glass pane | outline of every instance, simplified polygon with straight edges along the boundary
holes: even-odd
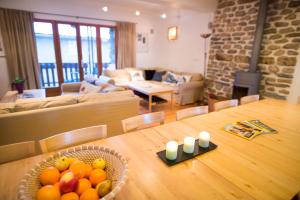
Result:
[[[103,71],[107,69],[112,70],[116,69],[115,43],[115,29],[113,28],[106,27],[102,27],[100,28],[102,55],[102,61]]]
[[[47,22],[34,22],[34,29],[36,41],[37,51],[39,64],[40,66],[40,74],[41,86],[44,88],[54,87],[58,87],[59,85],[57,73],[57,68],[55,55],[54,42],[53,35],[52,24]]]
[[[61,54],[62,60],[62,66],[64,82],[66,83],[71,82],[79,82],[80,80],[80,75],[78,61],[77,41],[76,38],[76,28],[74,25],[68,24],[58,24],[58,28],[60,43]]]
[[[98,70],[97,53],[96,34],[96,27],[90,26],[80,26],[81,45],[82,47],[82,63],[84,74],[84,75],[89,74],[93,74],[96,78],[98,75]]]

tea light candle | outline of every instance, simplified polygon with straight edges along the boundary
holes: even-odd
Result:
[[[193,137],[186,137],[184,138],[184,142],[183,151],[186,153],[192,153],[194,152],[195,138]]]
[[[176,141],[169,141],[166,146],[166,158],[170,160],[175,160],[177,158],[178,144]]]
[[[199,146],[203,148],[205,148],[209,147],[210,138],[210,134],[208,132],[204,131],[202,131],[201,133],[200,131],[199,138]]]

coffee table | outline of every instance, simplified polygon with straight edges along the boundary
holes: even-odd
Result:
[[[170,94],[171,98],[170,103],[172,109],[173,101],[173,96],[174,90],[172,87],[165,85],[155,84],[154,82],[148,81],[134,81],[128,84],[128,86],[129,90],[130,89],[146,95],[148,96],[148,108],[149,112],[152,112],[152,97],[157,95],[164,94]]]
[[[1,98],[0,103],[13,103],[18,99],[35,98],[46,98],[46,94],[45,89],[33,89],[29,90],[23,90],[25,91],[21,94],[17,94],[19,93],[16,91],[10,91],[6,92],[6,94]]]

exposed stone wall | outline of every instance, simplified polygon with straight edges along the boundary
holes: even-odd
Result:
[[[264,30],[264,34],[261,52],[260,55],[260,62],[259,66],[260,70],[263,74],[263,79],[261,83],[261,95],[275,98],[286,99],[289,94],[297,61],[297,56],[300,50],[300,1],[286,0],[274,0],[269,2],[266,22]]]
[[[234,79],[235,72],[239,70],[247,71],[249,67],[249,62],[251,54],[255,32],[257,16],[258,12],[259,0],[219,0],[213,24],[207,71],[208,87],[209,91],[216,95],[230,98],[232,94],[232,86]]]
[[[231,98],[232,94],[232,88],[235,72],[241,70],[247,71],[249,68],[249,64],[256,27],[256,22],[259,6],[259,0],[219,0],[217,9],[215,15],[211,40],[207,73],[208,84],[207,89],[215,95]],[[299,0],[269,0],[268,9],[260,58],[259,68],[263,74],[263,80],[261,81],[260,92],[262,96],[267,96],[285,99],[289,93],[289,91],[292,81],[296,63],[296,57],[299,53],[300,37],[300,15],[299,17],[300,9]]]

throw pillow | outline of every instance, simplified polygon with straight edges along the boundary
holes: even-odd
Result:
[[[99,92],[102,88],[103,87],[96,86],[89,83],[85,81],[82,81],[80,88],[79,94],[95,93]]]
[[[167,72],[166,81],[166,82],[173,83],[177,83],[178,82],[177,79],[177,75],[175,75],[175,74],[171,72]]]
[[[146,69],[145,71],[144,69],[145,76],[145,80],[152,80],[153,77],[156,71],[157,70],[150,70]]]
[[[84,81],[85,81],[91,84],[95,84],[96,79],[97,81],[97,76],[96,78],[93,74],[86,74],[84,77]]]
[[[141,71],[129,71],[130,77],[131,75],[131,80],[134,81],[144,81],[145,80],[143,76],[143,72]]]
[[[162,81],[162,77],[167,73],[164,71],[156,71],[153,76],[152,80],[161,82]]]
[[[186,82],[190,82],[192,78],[192,76],[190,75],[183,75],[184,81]]]

